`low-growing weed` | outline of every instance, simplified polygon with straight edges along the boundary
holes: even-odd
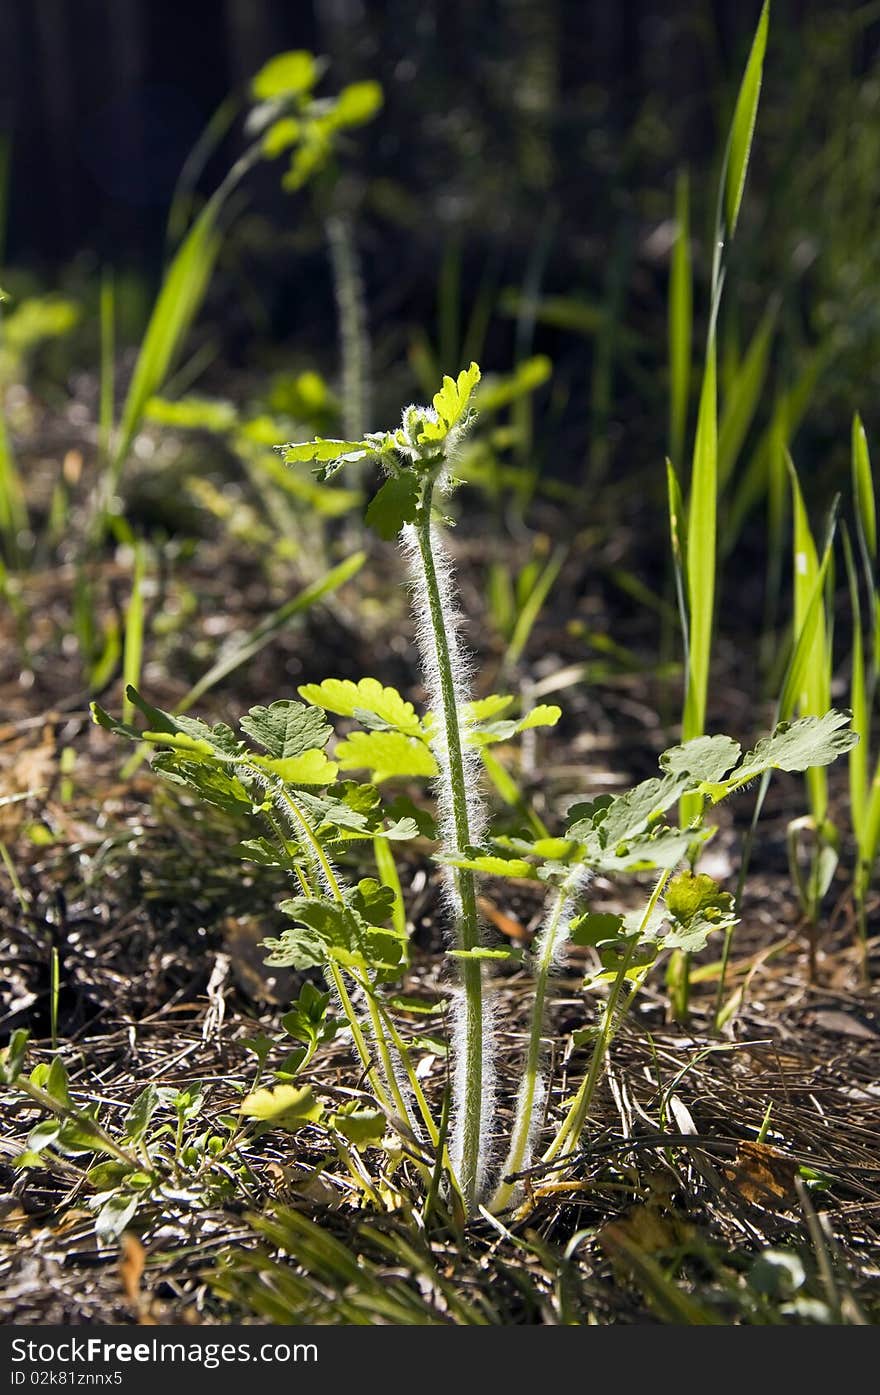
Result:
[[[577,1149],[614,1031],[655,963],[668,952],[694,953],[735,920],[734,899],[705,874],[677,870],[713,834],[704,817],[716,804],[775,770],[822,768],[857,741],[845,714],[830,710],[781,724],[747,753],[728,736],[697,736],[661,756],[661,774],[624,793],[578,803],[555,819],[562,833],[540,836],[528,821],[519,834],[493,834],[480,782],[480,754],[530,728],[555,725],[560,709],[545,705],[512,717],[513,699],[502,694],[471,699],[454,579],[443,536],[442,502],[454,485],[455,452],[470,422],[479,369],[475,364],[445,381],[429,408],[407,407],[400,428],[351,441],[319,440],[282,449],[289,464],[314,463],[322,483],[350,462],[375,461],[386,478],[367,509],[367,522],[386,539],[398,537],[410,580],[429,710],[420,713],[396,691],[371,678],[303,684],[299,697],[254,708],[233,728],[161,711],[132,688],[127,698],[146,720],[142,730],[93,707],[96,722],[113,732],[157,749],[153,768],[211,803],[254,820],[259,827],[237,850],[242,857],[286,870],[297,893],[281,906],[293,924],[268,945],[273,965],[324,970],[331,1000],[345,1022],[383,1122],[395,1129],[429,1184],[436,1150],[468,1213],[485,1204],[502,1211],[520,1197],[520,1181],[543,1148],[542,1166],[561,1164]],[[389,851],[396,841],[436,836],[436,859],[445,870],[450,959],[460,983],[452,999],[452,1107],[448,1151],[384,989],[405,973],[409,947]],[[531,879],[547,886],[548,909],[531,956],[535,982],[530,1030],[513,1126],[502,1162],[493,1130],[497,1034],[490,967],[522,959],[522,950],[489,945],[477,909],[477,882],[484,875]],[[546,1092],[542,1047],[549,982],[571,943],[591,949],[594,963],[587,985],[609,984],[588,1070],[554,1136],[538,1142]],[[652,871],[655,885],[643,909],[627,915],[590,912],[587,895],[592,876],[623,876]],[[251,1095],[244,1112],[286,1126],[321,1107],[309,1089],[288,1082]],[[359,843],[383,848],[378,878],[346,879],[341,863]],[[433,781],[437,805],[437,824],[404,793],[385,797],[387,783]],[[694,811],[685,826],[670,825],[665,815],[677,805]],[[328,714],[346,724],[332,746]],[[316,1041],[309,1034],[294,1078]]]

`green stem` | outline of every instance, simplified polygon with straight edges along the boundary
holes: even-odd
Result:
[[[639,933],[631,937],[626,954],[619,968],[607,1001],[600,1032],[596,1040],[588,1072],[562,1125],[544,1156],[545,1163],[551,1161],[558,1155],[568,1156],[576,1146],[591,1106],[594,1094],[602,1072],[617,1018],[617,1006],[635,948],[670,875],[669,871],[664,871],[658,879],[645,911]],[[635,983],[625,1002],[623,1016],[630,1006],[641,986],[641,976]]]
[[[366,1000],[373,1034],[390,1091],[401,1118],[406,1123],[410,1122],[409,1110],[401,1091],[378,1006],[369,982],[352,970],[352,976],[362,991]]]
[[[372,1088],[380,1105],[391,1114],[392,1102],[385,1090],[373,1064],[373,1059],[356,1014],[338,965],[332,959],[328,961],[327,969],[350,1027],[355,1045]]]
[[[505,1209],[516,1190],[517,1184],[506,1179],[521,1172],[526,1163],[539,1077],[544,1013],[548,984],[556,950],[560,922],[570,893],[568,885],[564,883],[559,889],[542,943],[535,986],[529,1042],[524,1068],[523,1083],[517,1104],[517,1113],[504,1170],[505,1178],[494,1193],[491,1210],[498,1211]]]
[[[332,867],[324,851],[319,839],[313,832],[308,822],[284,785],[279,784],[277,788],[304,834],[311,848],[316,861],[320,867],[332,895],[338,904],[342,904],[344,900],[341,889]]]
[[[119,1146],[101,1126],[86,1113],[71,1105],[64,1105],[57,1101],[47,1092],[25,1077],[19,1077],[15,1083],[15,1088],[19,1089],[39,1106],[57,1117],[71,1120],[96,1140],[96,1148],[102,1149],[133,1170],[141,1170],[141,1162],[136,1156]]]
[[[440,762],[442,780],[446,783],[457,847],[454,851],[466,849],[470,842],[470,827],[459,714],[459,700],[447,633],[447,625],[432,546],[431,519],[434,478],[429,475],[424,485],[417,525],[417,538],[426,591],[439,680],[447,759]],[[461,1181],[466,1207],[473,1209],[477,1199],[481,1154],[483,1070],[483,1013],[481,964],[466,959],[461,966],[465,997],[464,1068],[464,1100],[457,1103],[462,1112],[462,1134]],[[480,943],[474,874],[470,870],[456,869],[453,873],[458,905],[456,933],[458,948],[470,950]]]

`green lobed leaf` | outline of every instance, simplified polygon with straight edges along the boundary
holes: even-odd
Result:
[[[535,880],[539,874],[535,865],[522,859],[502,857],[489,854],[481,854],[470,857],[437,856],[435,860],[449,866],[482,873],[486,875]]]
[[[365,516],[366,524],[387,541],[393,541],[406,523],[412,523],[416,518],[419,502],[419,484],[416,476],[410,471],[386,479],[368,506]]]
[[[360,713],[370,713],[388,726],[408,736],[422,736],[423,727],[411,703],[405,700],[395,688],[382,685],[376,678],[366,677],[355,683],[350,680],[328,679],[319,684],[302,685],[298,690],[304,701],[340,716],[353,717]]]
[[[710,736],[700,736],[664,752],[660,758],[660,767],[670,776],[686,779],[690,782],[719,781],[737,762],[741,755],[741,745],[731,738],[723,735]]]
[[[300,1087],[284,1084],[271,1088],[259,1089],[245,1098],[239,1107],[239,1114],[257,1120],[267,1128],[282,1128],[293,1132],[307,1124],[319,1122],[324,1112],[323,1105],[316,1099],[310,1086]]]
[[[730,779],[738,785],[746,782],[774,768],[796,773],[830,764],[852,747],[859,738],[850,725],[851,713],[832,709],[820,717],[810,716],[779,724],[772,734],[759,741],[754,749],[747,754]]]
[[[459,960],[504,962],[519,963],[523,957],[523,950],[516,948],[493,948],[481,946],[468,949],[458,949],[446,951],[448,956]]]
[[[663,937],[663,949],[681,950],[687,953],[696,953],[704,947],[711,933],[723,928],[730,928],[736,923],[735,902],[731,894],[723,891],[710,875],[684,870],[668,883],[664,893],[664,901],[672,923],[671,928]]]
[[[394,907],[395,894],[393,889],[380,883],[374,878],[362,878],[349,896],[349,903],[352,909],[368,924],[375,927],[382,926],[391,918]]]
[[[378,1110],[365,1109],[353,1101],[331,1116],[328,1121],[331,1127],[341,1134],[350,1143],[356,1147],[361,1147],[380,1142],[386,1130],[385,1116]]]
[[[435,777],[439,770],[433,755],[423,741],[398,731],[354,732],[337,746],[335,754],[340,769],[345,770],[367,768],[377,784],[394,777]]]
[[[323,786],[333,782],[338,772],[338,765],[329,759],[322,750],[311,749],[298,756],[277,759],[254,756],[248,757],[251,763],[290,785]]]
[[[333,729],[323,720],[320,710],[291,700],[273,702],[269,707],[255,705],[239,722],[241,729],[265,749],[271,758],[285,760],[325,747]]]

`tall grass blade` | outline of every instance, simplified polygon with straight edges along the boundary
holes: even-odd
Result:
[[[518,613],[512,636],[503,660],[502,669],[507,672],[516,667],[522,655],[532,630],[563,565],[568,549],[563,546],[558,546],[541,572]]]
[[[735,231],[739,215],[754,132],[762,81],[769,23],[769,0],[765,0],[761,13],[736,104],[729,141],[725,189],[725,213],[728,235],[732,236]]]
[[[794,522],[794,633],[799,637],[806,633],[807,658],[795,701],[801,715],[822,716],[831,706],[830,657],[824,604],[813,608],[811,602],[819,570],[818,556],[795,467],[789,457],[788,465],[791,483]],[[827,773],[824,766],[807,771],[807,783],[810,794],[811,811],[818,827],[827,812]]]
[[[669,345],[670,399],[669,458],[680,467],[684,456],[689,401],[693,326],[693,275],[690,242],[689,183],[687,171],[682,169],[677,177],[675,205],[676,234],[671,263],[669,301]]]
[[[764,315],[732,380],[730,390],[725,399],[720,423],[718,445],[718,467],[719,485],[722,489],[730,478],[755,415],[765,382],[778,308],[773,304]]]
[[[126,612],[123,654],[123,690],[125,694],[123,705],[123,721],[129,723],[134,719],[135,708],[127,695],[129,687],[139,689],[143,656],[144,624],[145,545],[139,540],[135,543],[131,594]]]
[[[266,617],[240,645],[218,660],[189,691],[174,710],[176,714],[184,713],[227,676],[258,653],[291,620],[304,614],[320,601],[351,579],[362,567],[366,559],[366,553],[357,552],[345,560]]]
[[[877,561],[877,536],[876,503],[872,473],[866,435],[860,416],[856,411],[852,425],[852,459],[853,487],[860,541],[867,560],[872,564]]]
[[[716,357],[716,344],[713,332],[708,343],[696,434],[688,509],[686,561],[687,598],[690,627],[690,644],[687,683],[683,722],[683,739],[688,740],[702,734],[704,730],[713,629],[716,570],[716,551],[718,463]]]
[[[198,216],[171,263],[152,311],[123,408],[118,436],[112,456],[110,484],[115,489],[149,399],[160,392],[202,303],[221,245],[221,240],[217,225],[221,204],[215,195]]]
[[[850,700],[853,730],[859,734],[859,741],[849,750],[849,775],[851,820],[858,847],[862,846],[868,794],[868,767],[870,732],[870,708],[867,689],[861,607],[859,593],[858,574],[848,533],[844,527],[842,537],[853,620],[852,658]]]
[[[677,602],[682,632],[685,676],[689,671],[690,633],[686,586],[685,563],[686,552],[685,507],[679,481],[672,462],[666,459],[668,516]]]

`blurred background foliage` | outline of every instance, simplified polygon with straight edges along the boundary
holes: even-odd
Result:
[[[644,464],[660,499],[668,394],[666,303],[677,177],[688,170],[695,281],[695,350],[702,344],[707,308],[714,192],[723,139],[759,7],[732,0],[624,0],[612,6],[600,0],[422,0],[189,0],[7,0],[0,11],[0,63],[6,281],[17,297],[37,289],[66,292],[85,307],[79,334],[95,331],[99,271],[115,267],[117,340],[123,346],[140,338],[167,247],[168,206],[189,163],[195,200],[215,187],[246,143],[240,118],[250,78],[274,52],[302,48],[326,55],[333,88],[369,77],[382,83],[385,109],[358,135],[339,195],[354,228],[370,328],[376,426],[438,368],[449,372],[479,349],[485,364],[505,370],[539,352],[553,361],[535,463],[572,481],[626,477]],[[880,4],[775,0],[754,163],[721,328],[722,384],[731,382],[769,306],[773,313],[762,406],[752,430],[765,426],[773,402],[798,389],[807,410],[796,450],[808,484],[819,460],[845,468],[848,418],[860,404],[870,437],[880,360],[879,243],[873,232],[880,189]],[[206,310],[225,363],[238,368],[316,367],[332,379],[335,365],[334,273],[316,207],[281,190],[276,170],[265,164],[236,192]],[[210,122],[213,133],[202,169],[190,159]]]

